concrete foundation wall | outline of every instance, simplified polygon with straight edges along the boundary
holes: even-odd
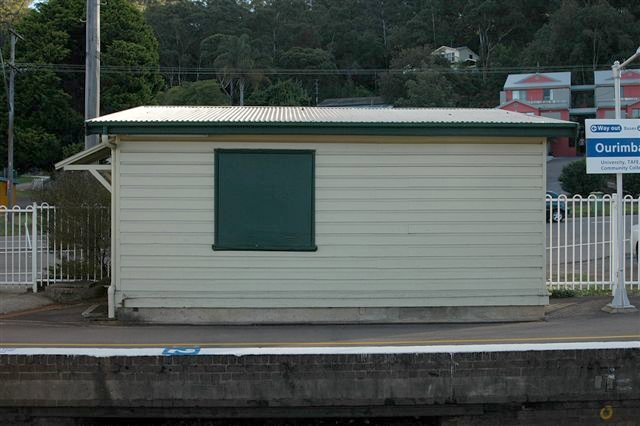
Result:
[[[13,416],[46,415],[77,413],[94,416],[106,413],[132,416],[168,412],[185,416],[216,417],[287,415],[295,414],[316,415],[433,415],[450,417],[451,424],[469,424],[469,415],[487,419],[497,412],[507,417],[532,419],[535,413],[530,407],[555,407],[560,410],[577,410],[581,407],[592,407],[583,416],[591,416],[597,425],[599,410],[611,404],[619,422],[640,411],[640,349],[614,349],[610,350],[581,350],[468,353],[412,354],[200,356],[95,357],[85,356],[34,356],[0,355],[0,420]]]
[[[463,323],[486,322],[537,321],[544,319],[545,306],[514,306],[428,307],[422,308],[410,307],[376,308],[372,307],[362,308],[307,308],[303,309],[287,308],[270,309],[258,308],[252,309],[234,308],[230,309],[218,308],[119,308],[117,312],[119,320],[126,321],[173,324],[293,324],[301,323],[310,324],[381,323]]]

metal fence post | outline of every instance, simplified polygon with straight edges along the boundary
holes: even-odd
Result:
[[[609,268],[610,272],[609,276],[610,280],[610,284],[612,291],[612,295],[615,294],[615,290],[617,286],[616,273],[616,266],[618,263],[618,258],[619,254],[616,249],[619,237],[617,232],[616,232],[618,224],[618,209],[621,208],[620,201],[618,194],[612,194],[612,197],[610,213],[610,234],[611,238],[610,251],[610,266]]]
[[[37,248],[38,244],[37,225],[38,216],[37,212],[38,208],[37,203],[34,202],[33,205],[32,222],[31,226],[32,230],[31,247],[32,260],[31,264],[32,272],[32,285],[33,293],[36,293],[38,289],[37,278],[38,278],[37,267]]]

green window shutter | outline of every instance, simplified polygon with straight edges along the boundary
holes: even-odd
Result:
[[[314,210],[315,192],[314,151],[302,150],[223,150],[215,150],[215,250],[262,250],[307,251],[316,250],[314,231],[315,225]]]

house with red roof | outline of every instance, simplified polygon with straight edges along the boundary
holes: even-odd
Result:
[[[622,70],[621,79],[621,118],[640,118],[640,70],[636,69],[629,69],[627,70]],[[615,118],[614,83],[612,72],[608,70],[594,72],[594,78],[595,88],[594,95],[597,118]]]
[[[571,104],[571,72],[552,72],[547,73],[512,74],[508,76],[500,96],[500,104],[497,108],[526,114],[534,116],[541,116],[569,121],[569,112]],[[554,156],[576,156],[575,140],[573,138],[561,137],[550,139],[549,153]]]

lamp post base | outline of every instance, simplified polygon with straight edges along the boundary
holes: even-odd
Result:
[[[617,306],[615,306],[611,303],[605,306],[600,310],[613,314],[624,314],[638,312],[638,309],[634,306],[629,304],[621,307]]]

